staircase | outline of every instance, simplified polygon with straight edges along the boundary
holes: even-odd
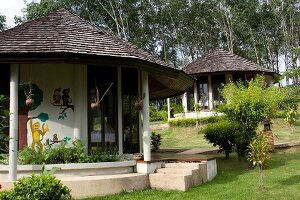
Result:
[[[207,162],[187,163],[180,162],[182,163],[168,163],[162,164],[162,168],[156,170],[156,173],[152,174],[149,174],[149,179],[151,188],[170,190],[175,190],[186,191],[188,188],[199,185],[203,183],[207,182]]]

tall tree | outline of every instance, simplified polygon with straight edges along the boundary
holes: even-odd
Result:
[[[2,31],[6,29],[7,28],[6,25],[6,17],[5,16],[0,14],[0,31]]]

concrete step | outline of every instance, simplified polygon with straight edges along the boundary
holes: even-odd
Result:
[[[166,174],[157,173],[153,174],[149,174],[150,187],[153,188],[167,190],[176,190],[185,191],[189,188],[193,186],[193,180],[192,175],[185,175],[179,174],[181,175],[175,174]]]
[[[157,173],[168,174],[178,174],[187,175],[191,175],[199,170],[197,169],[190,169],[174,168],[161,168],[156,170]]]
[[[168,168],[173,168],[188,169],[199,169],[200,167],[199,165],[202,163],[166,163],[161,167]]]
[[[58,177],[62,182],[66,186],[71,189],[71,195],[75,198],[85,198],[99,196],[103,196],[105,195],[119,193],[123,191],[128,191],[139,190],[149,188],[150,184],[149,183],[148,175],[144,174],[134,173],[127,174],[110,175],[88,176],[78,176]]]
[[[189,169],[171,168],[160,168],[162,169],[157,169],[157,173],[160,174],[168,174],[185,175],[192,175],[192,186],[196,186],[201,184],[205,182],[203,175],[201,177],[201,174],[200,169]]]

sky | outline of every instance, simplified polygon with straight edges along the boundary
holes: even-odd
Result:
[[[0,14],[6,16],[6,22],[7,26],[11,28],[15,26],[14,21],[14,17],[15,15],[20,16],[22,15],[22,8],[26,7],[25,6],[24,0],[0,0]],[[26,0],[27,3],[29,3],[33,1],[34,0]]]

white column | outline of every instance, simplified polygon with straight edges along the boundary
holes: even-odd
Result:
[[[184,113],[187,113],[187,93],[186,91],[183,95],[182,100],[182,104],[184,109]]]
[[[195,81],[194,84],[194,103],[196,103],[194,104],[199,103],[198,100],[198,90],[197,81]]]
[[[119,153],[120,155],[123,154],[123,125],[122,116],[123,118],[122,109],[122,74],[121,67],[118,67],[117,72],[117,107],[118,111],[117,115],[118,123],[118,141]]]
[[[168,115],[168,119],[169,121],[171,117],[170,112],[170,98],[167,98],[167,109]]]
[[[148,76],[148,72],[142,71],[141,75],[142,77],[142,96],[145,95],[143,102],[143,145],[144,161],[150,161],[151,159],[151,148],[150,131],[150,127],[149,120],[150,122],[149,115],[149,89]]]
[[[17,178],[17,163],[18,143],[18,94],[19,74],[19,66],[18,64],[14,64],[9,68],[11,68],[10,79],[10,106],[9,127],[9,134],[10,138],[9,143],[9,178],[8,176],[9,181],[15,181]]]
[[[83,96],[82,95],[82,83],[83,83],[81,66],[78,66],[74,65],[74,72],[73,81],[75,94],[74,95],[74,103],[75,107],[74,114],[75,112],[74,121],[74,131],[73,138],[74,140],[78,139],[81,140],[81,129],[82,105],[81,100]]]
[[[208,96],[209,110],[213,110],[213,93],[212,89],[213,90],[212,86],[211,75],[208,75],[208,94],[209,92]]]

